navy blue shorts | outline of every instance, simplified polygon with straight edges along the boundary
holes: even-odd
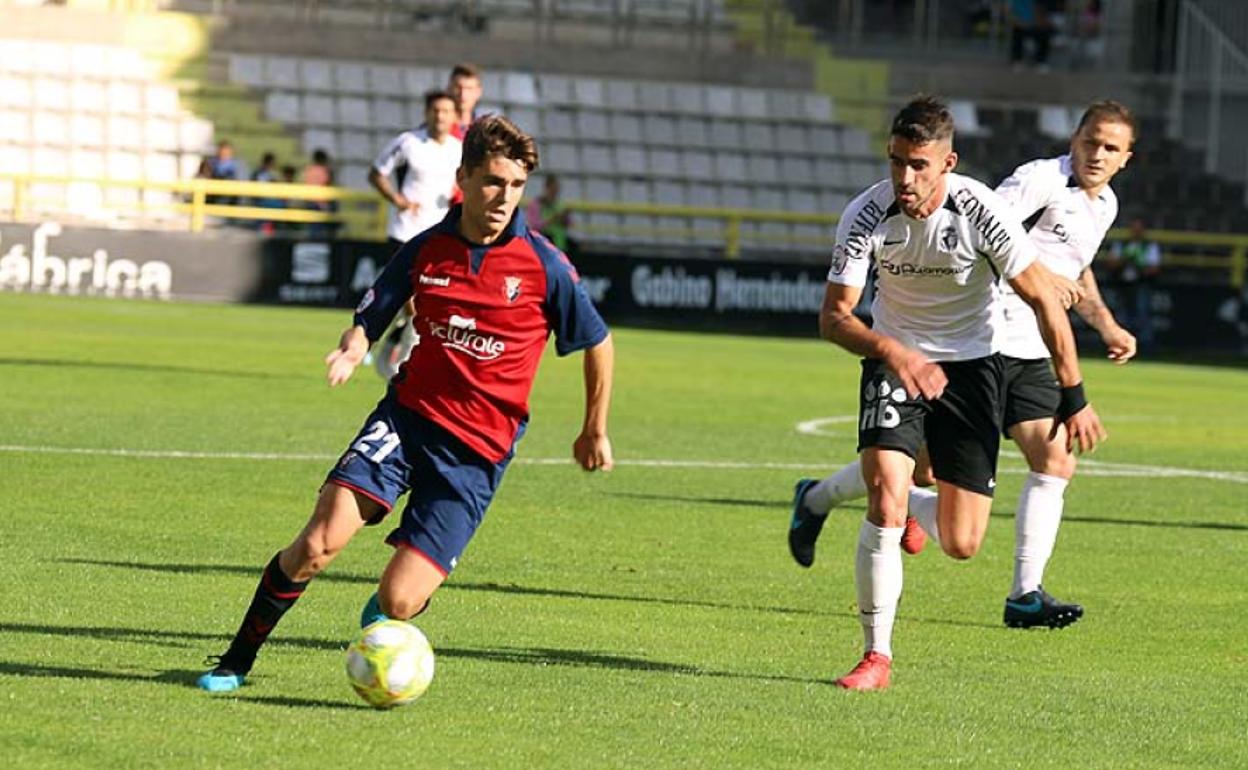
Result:
[[[398,527],[387,536],[388,544],[411,548],[426,557],[445,575],[450,573],[480,524],[515,450],[497,464],[483,458],[444,428],[404,406],[389,391],[366,420],[361,431],[327,476],[326,482],[348,488],[380,504],[385,510],[368,524],[379,524],[403,494],[411,490]],[[525,429],[522,422],[517,441]]]

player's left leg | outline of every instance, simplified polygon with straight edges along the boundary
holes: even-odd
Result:
[[[1005,603],[1004,620],[1007,626],[1025,628],[1038,626],[1060,628],[1072,624],[1083,616],[1081,605],[1061,602],[1046,593],[1042,586],[1044,570],[1055,546],[1064,506],[1064,493],[1078,465],[1075,456],[1066,450],[1066,431],[1061,425],[1050,441],[1054,421],[1050,417],[1020,422],[1009,427],[1009,433],[1027,459],[1029,472],[1023,486],[1016,511],[1015,528],[1016,540],[1013,585]]]
[[[386,618],[409,620],[425,610],[432,596],[454,568],[483,519],[511,458],[511,453],[497,464],[482,457],[440,426],[418,415],[411,421],[420,438],[419,446],[407,449],[406,458],[411,465],[412,489],[398,527],[388,535],[387,541],[395,551],[381,579],[377,593],[370,598],[361,615],[361,626]]]

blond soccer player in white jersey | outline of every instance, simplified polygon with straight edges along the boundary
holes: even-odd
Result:
[[[998,282],[1004,279],[1033,309],[1063,389],[1078,391],[1082,379],[1064,303],[1070,301],[1063,284],[1038,262],[1037,250],[1006,202],[983,184],[954,172],[953,121],[945,103],[922,96],[903,107],[893,120],[888,147],[890,176],[851,200],[839,223],[820,321],[822,337],[863,357],[860,386],[859,451],[869,502],[857,545],[855,571],[860,622],[864,636],[864,658],[836,684],[847,689],[872,690],[889,686],[892,657],[891,636],[902,586],[901,544],[916,458],[926,444],[938,490],[914,515],[951,558],[968,559],[979,550],[987,526],[995,483],[1005,365],[1000,354],[1005,310]],[[1105,437],[1098,416],[1086,402],[1071,398],[1058,416],[1070,436],[1087,450]],[[853,315],[873,265],[877,273],[872,328]]]
[[[1044,265],[1058,275],[1078,283],[1083,295],[1073,308],[1101,337],[1113,362],[1124,364],[1136,354],[1136,339],[1119,324],[1103,301],[1090,265],[1118,211],[1117,198],[1108,184],[1129,160],[1136,133],[1135,118],[1125,106],[1107,99],[1088,106],[1073,136],[1068,155],[1033,161],[1019,167],[995,189],[1023,221]],[[1006,364],[1003,431],[1018,444],[1030,468],[1017,506],[1014,581],[1005,603],[1004,623],[1013,628],[1064,627],[1083,617],[1083,607],[1056,600],[1041,588],[1043,573],[1054,546],[1064,504],[1064,491],[1077,465],[1063,428],[1052,424],[1064,394],[1052,374],[1047,350],[1030,307],[1007,286],[1005,300],[1006,326],[1002,349]],[[867,495],[860,464],[857,460],[821,481],[801,479],[796,486],[794,520],[803,522],[789,531],[792,556],[805,567],[813,563],[815,541],[831,507]],[[911,517],[902,540],[902,549],[913,554],[921,550],[926,536]],[[921,457],[915,480],[930,486],[930,474]],[[910,494],[916,504],[933,493],[916,487]]]

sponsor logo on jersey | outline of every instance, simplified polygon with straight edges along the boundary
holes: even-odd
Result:
[[[356,308],[356,313],[361,313],[370,306],[371,306],[375,299],[375,291],[370,287],[363,296]]]
[[[974,264],[946,266],[942,265],[921,265],[897,262],[890,260],[882,259],[878,261],[879,268],[892,275],[899,276],[955,276],[968,272],[974,268]]]
[[[448,287],[450,284],[450,277],[433,276],[421,274],[418,279],[420,284],[425,285],[432,285],[442,287]]]
[[[511,276],[504,277],[504,295],[509,303],[513,302],[520,296],[521,290],[521,285],[522,281],[519,277]]]
[[[844,256],[840,261],[840,269],[837,269],[838,261],[834,252],[833,268],[835,272],[839,274],[843,271],[848,259],[860,259],[865,257],[869,249],[870,238],[875,229],[884,218],[886,210],[874,201],[868,201],[857,214],[851,224],[849,232],[844,241]]]
[[[430,334],[436,339],[441,340],[444,346],[464,353],[478,360],[495,360],[505,351],[505,343],[491,335],[484,334],[478,331],[475,319],[452,314],[447,323],[429,321]]]
[[[987,247],[994,252],[1001,253],[1010,247],[1011,239],[1004,225],[998,221],[988,207],[973,194],[969,188],[961,188],[954,193],[953,198],[960,212],[983,238]]]

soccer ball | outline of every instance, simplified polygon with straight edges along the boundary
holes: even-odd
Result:
[[[409,623],[395,620],[382,620],[367,626],[359,639],[347,649],[346,668],[350,684],[359,695],[374,708],[386,709],[408,704],[420,697],[429,686],[433,677],[435,658],[431,645],[421,631]]]

